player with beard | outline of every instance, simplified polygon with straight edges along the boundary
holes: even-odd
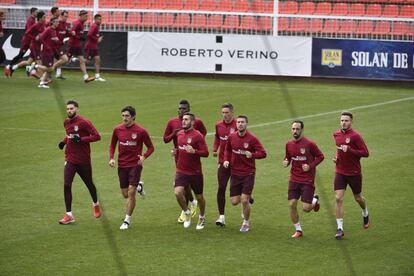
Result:
[[[85,118],[77,114],[79,106],[77,102],[73,100],[69,100],[66,106],[66,110],[68,118],[64,120],[64,126],[66,133],[66,137],[59,143],[58,147],[62,150],[66,145],[65,152],[64,181],[64,195],[66,210],[64,217],[58,222],[61,224],[68,224],[73,223],[75,219],[72,213],[72,193],[71,189],[73,180],[76,173],[79,175],[87,187],[92,198],[93,204],[94,215],[97,219],[101,216],[101,212],[98,200],[96,188],[93,182],[90,151],[90,142],[100,141],[101,137],[91,122]]]

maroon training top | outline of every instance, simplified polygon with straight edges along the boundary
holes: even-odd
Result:
[[[84,24],[81,19],[77,19],[79,20],[74,21],[72,27],[70,31],[69,37],[69,41],[68,46],[71,47],[78,48],[82,48],[82,43],[81,41],[84,29]],[[75,35],[72,35],[72,31],[75,31]]]
[[[100,36],[99,29],[99,25],[95,23],[93,23],[90,28],[87,35],[87,41],[86,39],[85,49],[92,49],[94,50],[98,48],[98,40]]]
[[[46,28],[46,30],[42,33],[40,35],[40,40],[43,45],[42,50],[42,54],[51,55],[53,56],[57,41],[53,40],[53,38],[57,38],[56,30],[50,26]]]
[[[192,128],[186,132],[184,129],[180,130],[177,134],[177,144],[178,142],[177,155],[176,153],[177,159],[176,172],[181,173],[187,175],[202,175],[202,170],[200,157],[208,157],[209,154],[208,149],[204,136],[198,131]],[[195,149],[195,153],[188,153],[185,149],[186,145],[191,145]]]
[[[174,133],[175,128],[176,129],[182,129],[182,120],[183,119],[178,116],[177,117],[170,119],[167,124],[163,138],[164,142],[165,143],[169,143],[173,139],[174,147],[177,148],[177,137]],[[193,128],[198,131],[205,137],[207,133],[207,131],[203,123],[200,119],[196,118],[194,124]]]
[[[228,136],[237,130],[236,120],[233,119],[230,123],[228,123],[224,122],[224,120],[217,122],[215,128],[215,138],[213,147],[213,151],[216,152],[219,148],[219,158],[218,160],[219,164],[222,164],[224,160],[224,154],[226,145],[228,138]]]

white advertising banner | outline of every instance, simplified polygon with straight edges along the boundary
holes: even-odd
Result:
[[[189,34],[176,33],[128,32],[128,53],[127,70],[132,71],[173,72],[198,73],[238,74],[259,75],[311,76],[312,39],[307,37],[284,37],[244,35]]]

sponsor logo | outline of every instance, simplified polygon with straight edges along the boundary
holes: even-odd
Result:
[[[350,138],[348,136],[345,141],[348,145],[350,142]]]
[[[306,150],[305,152],[305,148],[300,148],[300,152],[301,154],[305,154]]]
[[[187,142],[189,145],[192,141],[192,138],[190,136],[187,140]]]
[[[131,135],[132,139],[136,139],[137,137],[137,133],[132,133]]]
[[[79,130],[79,126],[77,125],[74,126],[74,131],[78,131]]]
[[[11,60],[19,53],[20,49],[12,46],[11,42],[13,34],[11,34],[4,42],[3,47],[6,57],[7,60]],[[30,50],[28,50],[24,56],[25,57],[26,57],[30,54]]]
[[[233,149],[232,152],[236,154],[242,155],[246,155],[246,151],[244,150],[240,150],[242,149],[237,150]]]
[[[80,137],[80,135],[75,133],[76,134],[72,134],[72,133],[68,135],[67,134],[67,138],[72,139],[75,137]]]
[[[247,149],[249,147],[249,143],[245,143],[244,142],[243,147]]]
[[[307,157],[305,156],[298,156],[290,158],[295,161],[306,161],[307,159]]]
[[[137,144],[137,142],[135,141],[128,141],[124,142],[120,142],[119,144],[125,146],[136,146]]]
[[[328,66],[329,68],[333,68],[337,66],[342,66],[342,50],[340,49],[322,49],[321,60],[321,65]]]

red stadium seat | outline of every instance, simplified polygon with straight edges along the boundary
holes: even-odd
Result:
[[[152,6],[152,0],[138,0],[140,1],[134,0],[136,1],[132,0],[134,1],[133,6],[134,4],[134,8],[139,9],[150,9]]]
[[[258,26],[256,17],[252,16],[243,16],[241,19],[240,25],[240,29],[243,30],[254,30],[254,31],[258,29]]]
[[[201,29],[205,29],[207,25],[207,23],[206,16],[202,14],[195,14],[192,19],[192,25],[194,28]]]
[[[200,10],[212,11],[216,11],[217,9],[217,5],[216,0],[202,0],[202,1],[200,5]]]
[[[347,20],[342,22],[340,29],[338,32],[340,34],[344,34],[348,35],[356,33],[357,27],[358,25],[356,21],[354,20]]]
[[[59,0],[57,1],[56,1],[55,5],[59,7],[62,6],[72,6],[72,0]],[[4,1],[0,2],[3,3],[3,2]]]
[[[325,2],[319,2],[316,7],[315,14],[322,15],[330,15],[332,10],[332,6],[331,3]]]
[[[252,1],[251,4],[251,9],[253,12],[262,13],[272,13],[274,8],[273,5],[274,5],[273,1],[267,1],[260,0],[256,1]],[[281,5],[281,2],[279,2],[279,5]]]
[[[351,4],[350,8],[349,13],[348,15],[353,16],[364,16],[365,14],[365,8],[364,4],[359,4],[359,3],[357,4]]]
[[[298,6],[297,2],[292,1],[288,1],[281,5],[280,13],[287,14],[296,14],[298,11]]]
[[[166,7],[167,9],[176,10],[182,10],[184,6],[184,4],[182,0],[170,0],[165,2],[167,2],[167,7]]]
[[[231,11],[232,9],[232,0],[221,0],[217,6],[217,10],[222,11]]]
[[[373,29],[373,22],[371,21],[362,21],[360,22],[359,22],[356,33],[362,35],[367,35],[372,33]]]
[[[135,6],[135,1],[133,0],[119,0],[119,3],[118,8],[134,8]]]
[[[153,13],[144,13],[142,19],[142,24],[143,26],[148,28],[152,27],[156,27],[158,22],[158,19],[157,14]]]
[[[324,33],[328,33],[335,34],[339,31],[340,27],[340,24],[338,20],[332,19],[328,19],[327,21],[326,19],[322,32]]]
[[[249,2],[246,0],[238,0],[234,3],[232,11],[237,12],[247,12],[251,10]]]
[[[207,19],[207,28],[212,29],[221,29],[223,23],[223,19],[222,15],[210,15]]]
[[[166,14],[161,14],[158,18],[158,26],[163,28],[172,27],[174,22],[174,15],[170,13]]]
[[[78,19],[78,12],[76,11],[68,11],[68,19],[67,21],[71,23],[76,20]]]
[[[272,30],[273,26],[273,18],[269,17],[259,17],[258,20],[258,28],[262,31],[268,31]]]
[[[239,16],[233,15],[227,15],[225,18],[224,23],[222,27],[222,29],[227,30],[233,30],[238,29],[240,24],[239,20]]]
[[[72,4],[72,6],[89,7],[93,6],[93,1],[89,0],[72,0],[71,6]]]
[[[378,35],[389,35],[390,33],[391,25],[389,21],[379,21],[381,22],[377,22],[374,29],[373,34]]]
[[[129,13],[127,16],[126,21],[126,25],[131,26],[137,26],[141,25],[141,14],[139,13]]]
[[[307,19],[301,18],[292,18],[291,23],[289,27],[288,31],[295,32],[299,32],[303,33],[308,31],[308,23]]]
[[[408,27],[406,22],[395,22],[393,23],[392,34],[395,35],[402,36],[406,35],[408,31]]]
[[[167,1],[161,0],[154,0],[152,3],[152,4],[151,8],[154,9],[167,9]]]
[[[120,25],[124,25],[126,21],[126,16],[124,12],[114,12],[112,15],[113,20],[111,22],[115,23],[114,24],[119,26]]]
[[[175,28],[191,28],[191,19],[189,14],[178,14],[175,19],[173,26]]]
[[[398,17],[399,13],[399,10],[397,5],[384,5],[383,11],[382,14],[383,17]]]
[[[106,11],[102,11],[100,12],[102,24],[110,24],[112,23],[113,25],[113,18],[112,20],[110,12]]]
[[[414,6],[410,5],[404,5],[406,6],[401,6],[399,17],[410,18],[414,18]]]
[[[1,0],[0,3],[0,4],[4,4],[8,5],[9,4],[16,4],[16,0]]]
[[[310,27],[310,31],[313,33],[321,33],[323,29],[323,23],[322,19],[312,19],[309,23]]]
[[[337,3],[333,5],[332,12],[331,14],[333,15],[340,16],[344,16],[348,15],[349,10],[348,9],[348,4],[346,3]]]
[[[369,4],[368,6],[367,4],[366,15],[366,16],[375,17],[380,17],[382,12],[382,6],[378,4]]]
[[[314,14],[315,10],[315,4],[312,2],[302,2],[299,8],[298,13],[299,14]]]
[[[289,26],[290,22],[289,18],[284,17],[282,18],[278,18],[278,31],[281,32],[285,32],[289,30]]]
[[[100,0],[99,2],[99,6],[103,8],[116,8],[120,5],[119,4],[117,0]]]
[[[187,10],[199,10],[200,4],[199,6],[199,1],[197,0],[186,0],[184,5],[184,9]]]

